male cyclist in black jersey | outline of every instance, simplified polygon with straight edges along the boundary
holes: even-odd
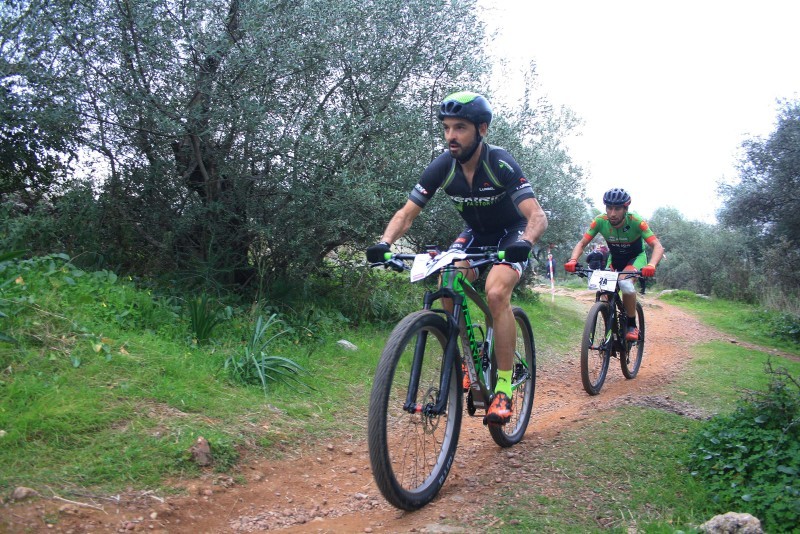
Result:
[[[512,415],[511,376],[516,333],[515,322],[510,301],[512,292],[527,265],[530,252],[547,227],[547,219],[519,165],[506,150],[488,144],[483,139],[487,132],[492,118],[492,109],[483,95],[465,91],[451,94],[441,103],[438,116],[443,125],[445,139],[449,148],[427,166],[405,205],[396,212],[388,224],[379,243],[367,248],[367,260],[374,263],[383,260],[391,245],[407,232],[414,220],[439,188],[447,194],[466,223],[466,227],[450,247],[458,249],[486,246],[496,246],[505,252],[505,260],[492,267],[485,282],[486,297],[494,322],[494,339],[498,370],[498,380],[493,399],[483,423],[505,424]],[[475,280],[479,274],[464,261],[458,265],[465,269],[470,280]]]

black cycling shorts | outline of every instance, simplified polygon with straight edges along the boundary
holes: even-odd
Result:
[[[481,247],[497,247],[498,250],[505,250],[506,247],[520,239],[527,225],[525,220],[518,224],[497,232],[489,233],[477,233],[471,227],[466,227],[459,235],[450,247],[450,249],[454,249],[463,250],[467,252],[477,253]],[[517,271],[520,277],[528,265],[529,261],[515,263],[503,261],[497,263],[509,265]],[[476,276],[480,274],[476,272]]]

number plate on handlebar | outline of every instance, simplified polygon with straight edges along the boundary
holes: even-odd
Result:
[[[455,250],[451,250],[433,257],[426,253],[416,255],[413,262],[410,275],[410,279],[412,283],[423,279],[444,267],[456,261],[466,258],[467,254],[461,251]]]
[[[427,264],[432,261],[430,254],[417,254],[414,259],[410,274],[411,283],[424,279],[427,275]]]
[[[594,270],[591,275],[588,284],[588,289],[599,291],[615,291],[617,285],[618,273],[615,271]]]

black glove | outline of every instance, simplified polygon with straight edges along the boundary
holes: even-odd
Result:
[[[511,263],[522,262],[528,260],[533,245],[529,240],[521,239],[509,245],[505,250],[504,261],[511,262]]]
[[[390,245],[383,241],[371,246],[366,249],[366,257],[368,262],[373,263],[385,262],[385,253],[390,252]]]

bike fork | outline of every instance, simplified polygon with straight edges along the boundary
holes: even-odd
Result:
[[[418,336],[416,343],[414,356],[404,410],[410,413],[423,413],[427,415],[440,415],[445,413],[447,406],[447,401],[450,384],[452,377],[452,369],[458,352],[457,348],[459,336],[458,331],[458,325],[451,319],[449,324],[451,333],[448,338],[445,348],[441,370],[438,397],[435,404],[417,404],[416,394],[418,390],[424,350],[427,338],[427,332],[421,332]]]

